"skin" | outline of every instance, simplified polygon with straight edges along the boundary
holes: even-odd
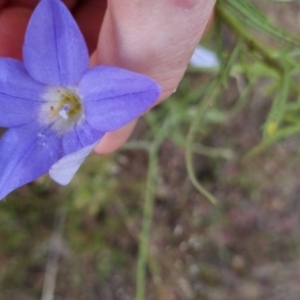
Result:
[[[182,78],[194,49],[199,42],[204,32],[212,12],[216,0],[82,0],[64,0],[64,2],[72,12],[86,40],[91,56],[90,65],[106,64],[121,67],[147,75],[157,81],[162,88],[162,94],[156,104],[168,98],[176,89]],[[22,46],[27,25],[31,14],[39,0],[0,0],[0,56],[4,56],[22,59]],[[107,154],[114,151],[123,145],[132,133],[137,119],[124,127],[114,132],[107,133],[95,148],[96,154]]]

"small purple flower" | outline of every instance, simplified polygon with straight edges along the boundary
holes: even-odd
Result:
[[[0,199],[4,198],[9,192],[35,179],[49,171],[50,176],[60,184],[68,184],[78,169],[80,165],[106,132],[113,131],[118,129],[137,117],[151,107],[160,94],[160,87],[148,77],[119,68],[107,66],[99,66],[88,69],[89,58],[86,45],[78,27],[68,10],[60,0],[41,0],[33,13],[28,26],[23,47],[23,62],[9,58],[0,58],[0,127],[9,128],[0,140]]]

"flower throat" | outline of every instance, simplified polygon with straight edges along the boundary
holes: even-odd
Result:
[[[82,119],[83,113],[83,107],[82,102],[79,95],[73,90],[69,88],[48,88],[46,92],[43,96],[44,103],[41,108],[40,119],[49,124],[53,123],[53,129],[61,133],[65,133],[73,128],[76,123]]]

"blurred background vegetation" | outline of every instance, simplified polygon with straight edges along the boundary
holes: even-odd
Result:
[[[217,3],[214,24],[203,40],[204,45],[216,52],[221,62],[220,69],[200,70],[190,66],[176,94],[142,119],[131,140],[118,153],[103,157],[90,156],[68,187],[60,187],[45,176],[9,195],[0,205],[0,300],[20,299],[63,300],[140,300],[144,299],[165,300],[258,300],[298,300],[300,293],[300,191],[299,174],[300,120],[299,50],[300,6],[299,1],[270,1],[221,0]]]

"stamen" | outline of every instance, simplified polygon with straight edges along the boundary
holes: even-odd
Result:
[[[49,124],[53,124],[52,128],[61,134],[65,133],[70,130],[74,127],[76,123],[81,122],[84,116],[83,113],[83,106],[79,95],[75,89],[69,88],[48,88],[43,96],[43,103],[41,106],[40,114],[40,118],[41,122]]]

